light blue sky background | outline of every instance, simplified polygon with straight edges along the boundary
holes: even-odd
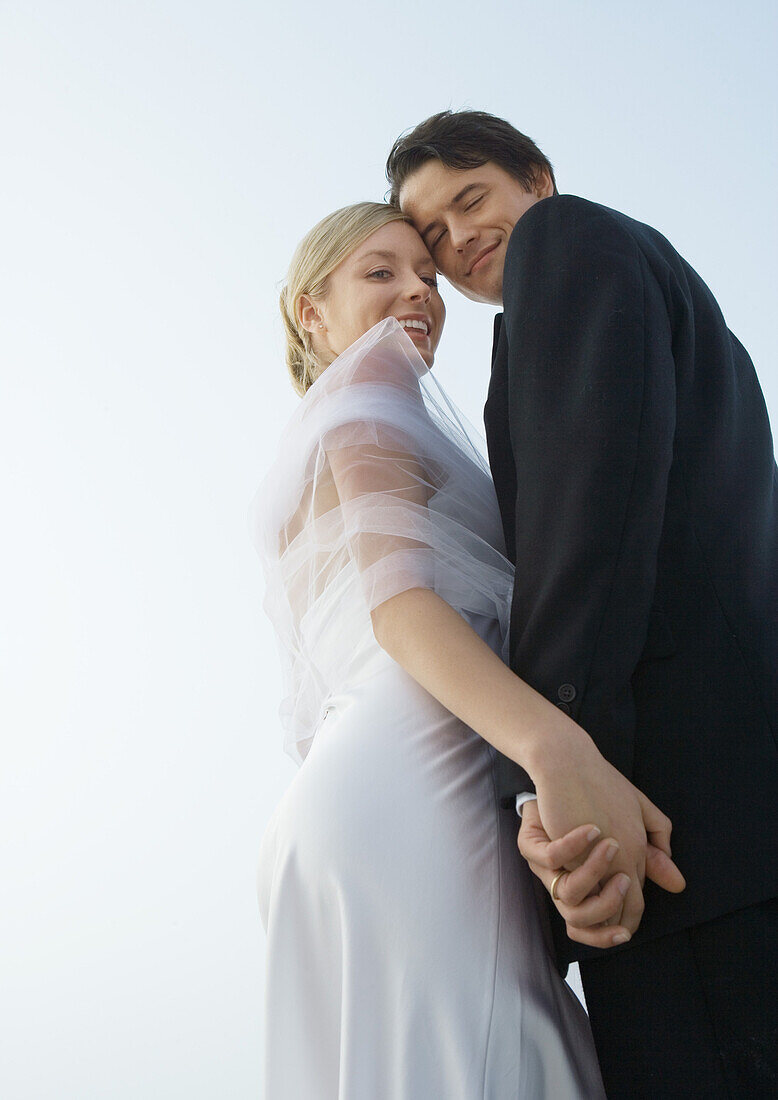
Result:
[[[338,205],[384,195],[383,163],[396,134],[437,109],[469,105],[504,115],[538,141],[555,165],[560,189],[610,204],[661,229],[709,282],[732,328],[753,354],[775,422],[778,417],[775,321],[776,190],[776,8],[771,3],[497,2],[274,4],[164,0],[28,2],[0,4],[0,216],[2,220],[0,469],[6,526],[0,549],[3,767],[0,779],[0,949],[2,968],[0,1094],[8,1100],[134,1100],[139,1097],[246,1098],[259,1096],[263,940],[254,893],[254,870],[261,831],[295,767],[281,752],[275,643],[261,612],[262,581],[247,529],[246,508],[296,400],[285,378],[275,300],[293,246],[309,225]],[[487,381],[492,312],[447,292],[450,320],[439,351],[438,375],[471,419],[479,423]]]

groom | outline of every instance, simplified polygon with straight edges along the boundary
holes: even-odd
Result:
[[[469,298],[498,306],[485,419],[489,451],[509,555],[517,567],[511,621],[511,667],[590,734],[603,757],[671,818],[674,858],[687,877],[686,891],[673,894],[642,878],[640,848],[647,849],[646,822],[591,786],[601,824],[621,845],[613,870],[631,859],[631,886],[620,919],[634,934],[626,945],[598,951],[595,933],[566,928],[553,908],[555,941],[562,964],[578,958],[608,1097],[757,1097],[778,1095],[778,476],[764,401],[748,354],[727,328],[717,304],[701,278],[658,232],[611,209],[557,192],[551,164],[536,145],[507,122],[479,111],[445,112],[429,118],[395,143],[386,166],[393,200],[411,217],[445,278]],[[525,815],[522,834],[534,824],[554,836],[589,819],[549,743],[549,783]],[[526,783],[510,760],[502,759],[504,796]],[[554,894],[564,917],[564,875]]]

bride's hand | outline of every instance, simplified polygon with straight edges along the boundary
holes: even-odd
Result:
[[[685,888],[684,878],[671,859],[670,846],[671,822],[653,803],[601,756],[591,739],[579,728],[568,735],[546,741],[536,767],[528,769],[535,784],[538,800],[534,805],[545,833],[552,839],[564,837],[584,821],[600,828],[602,835],[618,841],[618,848],[612,857],[609,870],[610,879],[622,874],[629,878],[621,906],[614,917],[614,924],[632,934],[638,929],[644,908],[642,887],[647,874],[660,888],[677,893]],[[560,869],[575,870],[583,860],[575,857],[554,865]]]

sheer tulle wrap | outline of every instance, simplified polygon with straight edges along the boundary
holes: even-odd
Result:
[[[450,402],[398,321],[391,317],[379,323],[339,356],[308,390],[283,433],[277,457],[251,505],[251,524],[266,577],[265,609],[276,630],[284,678],[284,697],[280,711],[285,731],[285,749],[298,763],[304,759],[327,702],[344,685],[362,681],[386,661],[370,629],[370,611],[395,595],[411,588],[431,588],[478,629],[479,622],[499,622],[502,657],[506,657],[513,569],[506,557],[499,512],[482,439]]]

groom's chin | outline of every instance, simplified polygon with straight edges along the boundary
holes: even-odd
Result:
[[[478,285],[464,285],[454,284],[456,288],[466,297],[472,301],[493,306],[502,307],[503,302],[502,297],[502,282],[498,283]]]

